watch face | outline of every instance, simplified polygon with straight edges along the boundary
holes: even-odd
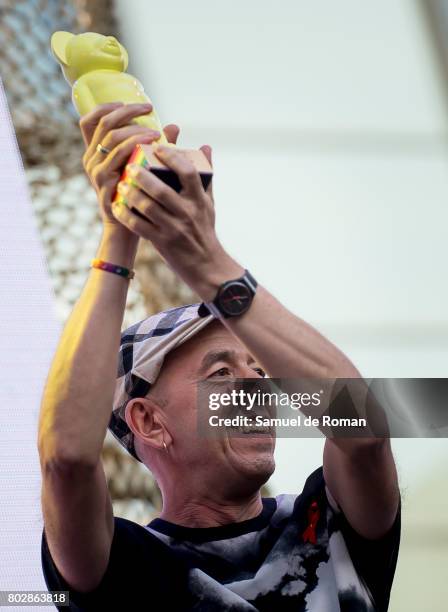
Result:
[[[252,294],[249,288],[244,283],[238,282],[234,282],[223,288],[219,296],[219,303],[222,310],[229,315],[239,315],[246,311],[250,306],[252,299]]]

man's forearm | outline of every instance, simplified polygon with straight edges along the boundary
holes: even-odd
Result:
[[[96,269],[91,269],[85,286],[63,330],[47,380],[42,400],[39,427],[39,450],[42,463],[61,462],[95,464],[99,459],[111,412],[116,374],[120,335],[129,281],[117,275]],[[125,237],[120,227],[104,230],[96,257],[132,269],[138,240],[136,236]]]
[[[272,378],[297,378],[301,377],[320,378],[351,378],[361,376],[356,368],[342,352],[308,323],[293,314],[263,287],[259,286],[250,309],[240,317],[224,319],[223,323],[247,348],[250,353],[264,368]],[[220,253],[217,259],[203,267],[202,276],[187,281],[199,294],[203,300],[210,301],[215,297],[218,287],[222,282],[241,276],[245,270],[226,254]]]
[[[257,358],[272,377],[285,378],[312,377],[320,378],[353,377],[360,376],[356,369],[342,352],[310,325],[289,311],[263,287],[259,287],[250,309],[246,314],[239,318],[226,320],[226,325],[246,346],[253,356]]]

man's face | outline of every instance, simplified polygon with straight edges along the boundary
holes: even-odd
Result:
[[[197,481],[190,483],[196,488],[202,484],[211,487],[223,487],[242,494],[257,490],[271,476],[275,466],[273,455],[275,444],[274,437],[266,434],[256,436],[222,432],[219,437],[199,437],[197,418],[197,386],[200,381],[223,381],[235,378],[263,378],[265,374],[258,363],[250,356],[244,346],[218,321],[214,321],[195,336],[169,354],[165,361],[161,372],[151,392],[167,400],[167,405],[163,409],[166,427],[172,438],[169,453],[176,466],[174,478],[181,476]]]

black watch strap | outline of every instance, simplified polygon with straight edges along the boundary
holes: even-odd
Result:
[[[241,315],[248,310],[255,294],[258,283],[248,270],[245,270],[243,276],[226,282],[221,285],[218,290],[215,299],[211,302],[201,304],[198,311],[199,316],[204,317],[212,314],[218,318],[228,318]],[[238,295],[233,294],[239,292],[244,294],[241,300],[238,299]],[[231,308],[227,307],[227,303],[232,304]]]

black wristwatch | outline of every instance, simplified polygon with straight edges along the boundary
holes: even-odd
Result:
[[[252,302],[258,283],[246,269],[244,275],[237,279],[228,281],[222,284],[219,288],[215,299],[211,302],[201,304],[199,311],[200,316],[203,316],[204,311],[204,307],[217,318],[228,318],[238,316],[242,314],[248,310]]]

